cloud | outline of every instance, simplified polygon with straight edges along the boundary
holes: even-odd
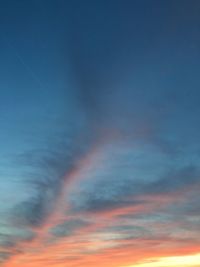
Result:
[[[45,148],[46,144],[44,142],[44,149],[37,149],[24,152],[19,155],[16,159],[16,163],[22,165],[24,170],[23,177],[23,184],[27,189],[30,196],[22,202],[15,205],[10,212],[13,223],[14,223],[37,227],[44,223],[49,214],[54,210],[55,203],[61,192],[66,179],[67,179],[69,173],[76,169],[77,162],[85,155],[92,145],[92,141],[88,142],[88,140],[82,143],[83,139],[74,133],[74,137],[67,136],[63,135],[59,138],[54,137],[51,144],[50,140],[47,141],[48,148]]]
[[[8,233],[0,233],[0,262],[3,263],[8,260],[12,258],[15,255],[17,255],[21,253],[22,252],[21,249],[26,242],[27,245],[33,241],[35,237],[35,233],[26,229],[15,228],[17,229],[10,228],[10,232]]]
[[[12,220],[19,225],[21,224],[27,226],[39,226],[43,221],[47,215],[48,214],[48,210],[50,207],[49,201],[41,192],[37,192],[38,195],[31,198],[26,201],[20,203],[13,208],[12,215]]]
[[[72,220],[68,220],[62,223],[57,225],[51,229],[50,228],[50,233],[55,236],[60,238],[63,237],[71,236],[77,231],[78,231],[87,226],[91,224],[90,223],[84,220],[78,219],[70,219]]]
[[[164,177],[158,180],[147,186],[146,192],[149,193],[157,194],[172,193],[181,190],[185,190],[185,189],[189,190],[192,186],[193,189],[195,185],[196,187],[200,182],[200,172],[198,168],[194,166],[186,166],[188,167],[184,167],[181,169],[169,171],[167,175]]]
[[[125,207],[135,207],[148,204],[151,198],[154,201],[159,202],[159,196],[164,199],[166,195],[170,199],[175,201],[179,194],[187,192],[194,189],[194,187],[198,186],[200,182],[200,173],[197,167],[189,166],[178,169],[172,170],[153,181],[138,180],[137,178],[126,176],[121,177],[119,172],[117,177],[114,177],[108,173],[104,174],[101,179],[96,179],[91,182],[92,186],[82,186],[79,190],[79,198],[75,198],[76,194],[72,198],[72,210],[77,211],[98,212],[102,212],[107,210],[118,209]]]
[[[5,261],[9,260],[9,259],[12,255],[12,253],[10,252],[6,252],[2,251],[4,252],[0,251],[0,263],[4,263]]]
[[[12,248],[15,244],[13,236],[11,236],[7,234],[2,234],[1,232],[0,237],[0,247],[7,248]]]

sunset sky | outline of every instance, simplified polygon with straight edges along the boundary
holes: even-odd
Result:
[[[200,0],[0,0],[0,265],[4,267],[188,267],[200,267]]]

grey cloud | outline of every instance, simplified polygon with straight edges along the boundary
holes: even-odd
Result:
[[[20,249],[19,248],[21,243],[26,242],[30,242],[35,238],[35,234],[31,231],[24,229],[20,231],[20,229],[15,233],[14,231],[10,231],[12,232],[8,234],[0,233],[0,263],[3,263],[14,255],[20,253]]]
[[[0,252],[0,263],[3,263],[7,260],[12,256],[12,253],[11,252],[1,251]]]
[[[140,200],[139,196],[144,196],[166,194],[170,195],[175,193],[178,191],[187,189],[195,186],[199,186],[200,182],[200,174],[198,168],[191,166],[189,166],[184,168],[176,170],[171,171],[162,177],[157,180],[151,182],[137,181],[134,179],[116,178],[114,179],[110,177],[103,178],[99,181],[95,183],[92,187],[82,189],[77,200],[75,196],[71,199],[73,211],[81,211],[98,212],[103,211],[110,210],[122,207],[134,206],[138,206],[147,202],[144,200]]]
[[[0,233],[0,246],[5,247],[13,247],[16,243],[21,242],[28,241],[32,241],[35,237],[35,233],[29,230],[25,229],[24,229],[16,228],[15,231],[13,228],[11,232],[10,230],[10,233]],[[16,229],[18,230],[16,232]]]
[[[182,222],[186,222],[186,223],[188,226],[189,227],[193,225],[195,226],[197,223],[200,227],[200,208],[199,185],[197,185],[187,197],[175,206],[174,205],[170,205],[167,211],[167,212],[172,219],[175,220],[177,216]]]
[[[37,196],[35,196],[32,198],[30,198],[26,201],[22,202],[15,206],[12,212],[12,219],[14,223],[14,224],[28,226],[39,226],[43,221],[45,217],[48,213],[49,205],[48,201],[45,196],[45,192],[43,196],[41,192],[37,192]]]
[[[189,166],[183,168],[179,170],[175,170],[169,171],[169,173],[162,178],[146,186],[146,190],[145,190],[147,194],[150,193],[154,194],[165,193],[171,193],[181,189],[188,188],[191,186],[195,186],[199,184],[200,184],[200,171],[194,166]]]
[[[120,207],[138,205],[142,203],[136,199],[132,200],[128,199],[128,196],[136,194],[141,186],[138,182],[130,180],[132,179],[114,179],[111,177],[106,177],[106,179],[102,178],[101,180],[94,182],[93,186],[86,188],[81,190],[79,194],[79,198],[76,198],[76,194],[71,198],[72,203],[72,207],[73,211],[83,211],[98,212],[115,209]]]
[[[48,148],[31,150],[20,154],[16,159],[17,163],[22,165],[24,172],[23,177],[23,182],[29,193],[30,197],[14,206],[10,212],[13,223],[17,222],[19,226],[21,224],[29,226],[38,226],[43,223],[48,215],[54,208],[54,203],[60,192],[63,184],[67,177],[68,173],[75,169],[77,162],[85,155],[92,144],[94,140],[85,140],[78,134],[74,132],[74,137],[66,136],[64,135],[58,139],[55,136],[52,143],[47,143]]]
[[[14,242],[13,237],[7,234],[0,234],[0,247],[9,248],[13,247],[15,244],[15,240]]]
[[[111,234],[109,238],[110,239],[114,239],[114,240],[118,239],[127,240],[139,238],[143,237],[142,238],[151,236],[151,230],[139,225],[138,226],[136,222],[133,224],[124,224],[121,219],[121,222],[120,220],[117,225],[113,224],[112,226],[106,227],[102,229],[101,229],[100,233],[108,233],[108,237],[110,232]],[[121,223],[120,225],[119,222]]]
[[[55,236],[58,237],[64,237],[73,235],[75,231],[79,230],[89,225],[90,223],[84,220],[78,219],[70,219],[72,220],[68,220],[62,223],[57,225],[53,228],[52,228],[50,232]]]

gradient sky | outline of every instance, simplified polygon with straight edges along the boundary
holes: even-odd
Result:
[[[21,0],[0,0],[0,264],[4,267],[94,267],[157,267],[200,266],[200,63],[200,1],[196,0]]]

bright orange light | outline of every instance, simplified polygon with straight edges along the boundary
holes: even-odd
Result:
[[[154,258],[148,260],[150,261],[144,263],[128,266],[129,267],[180,267],[191,267],[200,266],[200,254],[196,254],[194,255],[182,256],[164,257],[158,259]]]

